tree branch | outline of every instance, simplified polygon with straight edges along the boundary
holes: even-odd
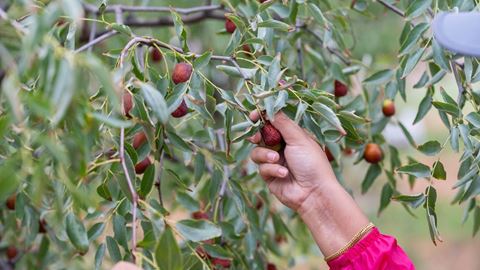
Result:
[[[378,2],[390,10],[402,17],[405,17],[405,13],[404,11],[389,3],[383,0],[377,0]]]
[[[139,6],[117,5],[108,5],[103,12],[104,13],[115,13],[119,11],[122,12],[169,12],[174,11],[180,14],[185,15],[201,12],[207,12],[211,11],[224,9],[223,5],[214,5],[198,6],[190,8],[177,8],[161,6]],[[83,5],[86,11],[99,14],[102,13],[97,7],[88,3],[84,3]]]
[[[118,32],[114,30],[112,30],[107,32],[106,32],[92,40],[85,44],[79,48],[75,50],[75,53],[78,53],[87,49],[94,46],[95,45],[117,34],[118,34]]]
[[[454,60],[450,60],[450,64],[453,72],[458,89],[458,94],[457,103],[460,104],[461,97],[462,97],[465,90],[461,81],[461,80],[460,76],[458,72],[456,63]]]
[[[134,45],[139,43],[151,46],[156,45],[160,47],[174,51],[184,55],[184,51],[180,48],[149,37],[133,37],[127,44],[122,51],[120,55],[120,63],[123,63],[129,49],[131,49]],[[212,55],[211,58],[213,60],[227,61],[237,68],[244,79],[248,81],[248,78],[236,61],[235,58],[228,56]],[[196,58],[201,56],[200,54],[192,53],[187,53]]]
[[[351,61],[344,56],[341,52],[335,49],[325,46],[328,51],[338,57],[344,64],[349,65],[351,64]],[[324,42],[322,38],[315,32],[305,27],[305,30],[317,39],[317,40],[323,47]]]

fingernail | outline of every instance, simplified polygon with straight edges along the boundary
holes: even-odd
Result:
[[[274,152],[269,152],[267,155],[268,160],[272,162],[276,160],[278,154]]]
[[[284,177],[287,176],[288,172],[289,171],[285,168],[282,168],[278,169],[278,174],[279,172],[280,176]]]

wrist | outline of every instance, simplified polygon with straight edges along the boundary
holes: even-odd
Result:
[[[323,185],[315,187],[309,194],[305,199],[297,210],[297,214],[298,213],[302,219],[308,218],[314,212],[317,219],[321,217],[325,212],[329,210],[329,205],[335,201],[335,198],[338,198],[338,194],[343,191],[343,187],[335,181],[330,181]]]

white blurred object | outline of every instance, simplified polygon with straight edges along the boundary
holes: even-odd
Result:
[[[416,125],[412,125],[414,118],[415,120],[416,112],[415,110],[404,110],[397,115],[397,119],[402,123],[412,136],[417,143],[424,141],[426,137],[426,128],[424,122],[417,123]],[[408,147],[409,143],[401,128],[397,125],[389,123],[384,130],[383,134],[388,143],[398,148],[404,148]]]

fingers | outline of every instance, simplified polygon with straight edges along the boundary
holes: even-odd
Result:
[[[274,163],[278,161],[280,157],[279,153],[276,152],[267,148],[259,147],[257,147],[252,150],[251,154],[251,158],[254,162],[258,164],[265,163]]]
[[[262,178],[266,180],[270,180],[274,178],[283,178],[287,176],[289,172],[287,168],[278,164],[273,164],[265,163],[259,165],[259,172]]]
[[[261,141],[261,134],[257,132],[257,133],[253,135],[253,136],[248,139],[251,143],[255,144],[259,144]]]
[[[274,119],[270,121],[275,128],[278,129],[287,144],[296,144],[303,139],[308,138],[308,136],[304,130],[296,123],[287,116],[287,115],[280,111],[275,115]],[[249,114],[250,119],[255,122],[260,119],[260,115],[258,111],[254,110]],[[249,139],[250,142],[255,143],[259,143],[261,140],[261,135],[257,133]]]
[[[305,131],[296,123],[287,116],[287,115],[280,111],[275,116],[273,121],[271,122],[274,127],[279,130],[283,138],[287,144],[297,144],[301,140],[307,138]]]

